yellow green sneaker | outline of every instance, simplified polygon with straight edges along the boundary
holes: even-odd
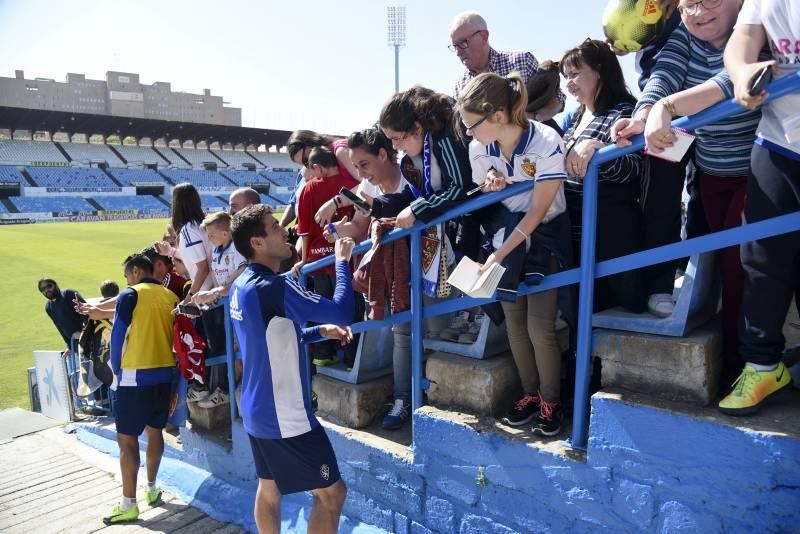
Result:
[[[134,505],[126,511],[122,510],[118,503],[113,509],[109,517],[103,517],[103,524],[110,525],[120,523],[136,521],[139,515],[139,510],[137,505]]]
[[[775,370],[769,371],[759,371],[747,365],[734,383],[732,392],[719,402],[719,410],[730,415],[746,415],[756,413],[765,399],[770,395],[791,384],[791,375],[781,361]]]
[[[337,362],[336,356],[328,358],[316,358],[312,360],[312,364],[319,367],[322,367],[334,364]]]
[[[151,490],[150,489],[146,490],[146,500],[149,506],[153,506],[161,503],[162,497],[162,490],[157,487]]]

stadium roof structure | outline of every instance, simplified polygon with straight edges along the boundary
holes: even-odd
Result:
[[[94,134],[100,134],[104,136],[117,135],[123,138],[127,136],[174,139],[225,143],[254,145],[283,146],[291,133],[290,131],[231,126],[216,125],[148,119],[19,108],[15,107],[0,107],[0,127],[12,130],[22,130]]]

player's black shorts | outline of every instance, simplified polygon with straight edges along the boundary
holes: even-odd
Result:
[[[144,431],[145,425],[158,429],[163,429],[167,422],[170,400],[170,383],[152,385],[126,386],[117,387],[114,405],[114,413],[117,433],[129,435],[138,436]]]
[[[262,439],[249,436],[258,478],[273,480],[282,495],[316,489],[329,487],[340,479],[337,461],[331,444],[322,426],[318,427],[302,435],[284,439]]]

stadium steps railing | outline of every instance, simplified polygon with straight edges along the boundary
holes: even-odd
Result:
[[[116,186],[120,187],[124,187],[122,183],[115,177],[113,176],[107,168],[101,167],[100,168]]]
[[[591,369],[592,320],[594,280],[603,277],[697,254],[800,230],[800,211],[754,223],[596,263],[595,252],[598,166],[623,155],[644,149],[644,140],[642,135],[632,139],[632,144],[624,149],[609,145],[598,151],[590,161],[584,181],[581,259],[579,267],[548,276],[537,286],[520,285],[519,292],[521,296],[579,283],[576,366],[572,429],[569,445],[577,449],[585,449],[588,441],[589,405],[589,385]],[[422,297],[421,239],[423,230],[529,190],[533,187],[533,182],[524,182],[468,201],[426,224],[417,223],[410,229],[396,229],[382,238],[383,244],[406,237],[411,239],[411,310],[391,315],[380,321],[366,320],[352,325],[353,333],[364,332],[396,324],[411,322],[412,364],[412,410],[422,407],[423,392],[429,384],[423,375],[423,327],[425,319],[494,302],[494,298],[481,299],[462,297],[423,306]],[[207,365],[227,363],[232,421],[239,417],[235,399],[235,378],[233,361],[241,355],[234,352],[229,303],[225,298],[225,327],[227,354],[207,360]],[[675,120],[672,126],[692,130],[744,110],[733,99],[716,105],[696,115]],[[768,101],[800,90],[800,72],[773,82],[768,88]],[[308,274],[334,263],[334,258],[330,256],[304,266],[301,271],[302,284]],[[369,239],[355,247],[353,255],[365,252],[373,245]],[[416,432],[412,430],[412,440],[416,441]]]
[[[73,160],[72,158],[63,146],[58,142],[53,142],[53,143],[60,153],[65,157],[68,162],[72,162]]]
[[[110,150],[125,164],[129,163],[128,162],[127,160],[121,153],[114,145],[107,145]]]

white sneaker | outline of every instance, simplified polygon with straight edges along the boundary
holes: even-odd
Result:
[[[458,342],[464,344],[470,344],[475,343],[480,332],[484,315],[480,315],[475,315],[473,321],[469,323],[466,331],[459,335]]]
[[[458,341],[459,336],[467,330],[469,323],[469,311],[459,311],[453,318],[449,326],[441,331],[439,337],[444,340],[451,341]]]
[[[206,399],[210,396],[210,392],[206,389],[202,389],[190,386],[188,390],[187,399],[188,402],[198,402],[202,401]]]
[[[209,397],[204,400],[197,402],[197,406],[201,408],[213,408],[221,405],[228,404],[230,400],[228,395],[223,392],[219,387]]]
[[[648,309],[651,314],[661,318],[665,318],[671,316],[674,310],[674,302],[672,298],[672,295],[664,293],[651,294],[648,300]]]

